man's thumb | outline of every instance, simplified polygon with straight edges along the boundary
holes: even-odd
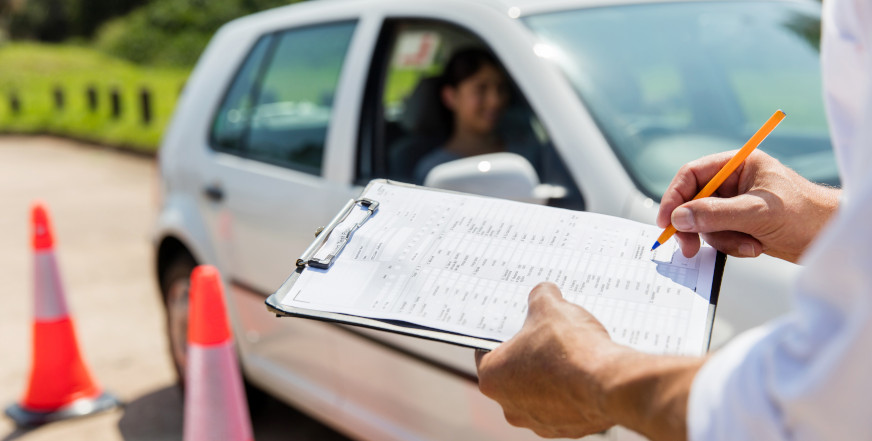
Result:
[[[558,302],[563,300],[562,294],[557,286],[553,283],[547,282],[543,282],[535,286],[530,292],[528,300],[529,304],[528,309],[528,317],[535,316],[545,313]]]
[[[690,201],[676,208],[671,215],[671,221],[678,231],[702,233],[708,233],[724,231],[737,231],[751,234],[756,228],[761,219],[765,219],[763,212],[766,206],[759,197],[744,194],[735,197],[727,198],[709,197]]]

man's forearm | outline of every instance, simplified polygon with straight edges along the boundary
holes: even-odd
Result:
[[[627,349],[613,358],[606,369],[602,372],[605,395],[603,404],[608,414],[613,416],[618,424],[638,432],[655,441],[666,440],[685,440],[687,436],[686,429],[687,403],[693,379],[705,360],[701,357],[680,357],[649,355]]]

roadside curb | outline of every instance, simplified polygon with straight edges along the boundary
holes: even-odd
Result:
[[[120,144],[122,145],[111,144],[80,137],[50,133],[5,132],[0,130],[0,138],[15,138],[15,137],[32,139],[43,138],[52,138],[60,140],[71,141],[81,148],[104,150],[149,159],[156,159],[157,155],[157,150],[151,152],[129,145]]]

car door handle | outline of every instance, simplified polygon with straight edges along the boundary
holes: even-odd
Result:
[[[220,184],[214,183],[206,186],[203,190],[203,194],[209,199],[215,202],[221,202],[224,197],[224,193],[223,189]]]

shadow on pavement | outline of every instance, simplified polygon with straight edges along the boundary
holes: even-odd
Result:
[[[292,439],[302,441],[349,441],[349,439],[311,418],[307,415],[268,395],[258,398],[262,401],[257,404],[257,410],[252,416],[252,423],[255,439],[259,441],[284,440]]]
[[[181,440],[183,429],[183,397],[178,388],[173,385],[152,392],[130,401],[125,405],[123,415],[118,423],[119,430],[125,441]],[[292,439],[302,441],[348,441],[348,439],[299,411],[268,395],[257,396],[257,409],[251,417],[255,440],[262,441]],[[26,432],[15,431],[1,441],[11,441]]]
[[[11,441],[15,440],[31,431],[34,429],[16,428],[14,431],[8,434],[3,438],[0,441]]]
[[[182,440],[183,408],[181,391],[174,384],[144,395],[125,404],[123,415],[117,424],[121,434],[126,441],[165,440]]]

